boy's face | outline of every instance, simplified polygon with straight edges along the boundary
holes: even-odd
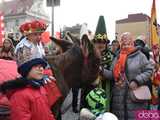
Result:
[[[105,49],[106,45],[103,43],[95,43],[95,48],[99,50],[101,52]]]
[[[38,33],[32,33],[27,36],[28,39],[33,42],[38,43],[39,43],[39,42],[41,39],[41,34],[43,33],[40,32],[36,32]]]
[[[42,65],[36,65],[35,67],[34,65],[28,74],[27,78],[32,79],[34,79],[39,80],[43,78],[43,73],[44,69]]]
[[[114,42],[113,44],[112,42],[112,49],[113,53],[115,51],[119,48],[119,43],[118,42]]]

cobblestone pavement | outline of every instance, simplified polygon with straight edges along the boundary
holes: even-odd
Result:
[[[72,100],[72,93],[70,90],[70,92],[66,98],[63,104],[62,108],[62,112],[66,111],[62,116],[62,120],[78,120],[79,116],[79,114],[77,113],[72,112],[72,108],[71,104]]]

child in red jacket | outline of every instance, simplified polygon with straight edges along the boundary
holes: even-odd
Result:
[[[36,58],[31,60],[24,63],[18,67],[18,71],[22,76],[22,77],[12,81],[7,82],[2,85],[1,86],[1,90],[6,93],[10,101],[11,105],[11,120],[55,120],[55,118],[50,109],[50,108],[61,96],[60,92],[58,91],[56,86],[54,82],[54,80],[52,80],[52,82],[47,85],[44,84],[44,68],[45,68],[47,64],[44,60],[40,58]]]

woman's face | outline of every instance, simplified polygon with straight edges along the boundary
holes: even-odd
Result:
[[[133,46],[133,40],[131,35],[129,34],[125,34],[124,36],[123,34],[120,40],[120,42],[121,48],[125,48],[128,47]]]
[[[11,42],[10,41],[6,39],[6,41],[5,39],[3,44],[5,48],[10,48],[11,46]]]
[[[32,79],[34,79],[39,80],[43,78],[44,69],[42,65],[35,65],[37,66],[33,66],[28,74],[27,78]]]

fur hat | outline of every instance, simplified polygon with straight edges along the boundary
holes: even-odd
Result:
[[[31,69],[32,69],[33,66],[37,65],[41,65],[45,68],[47,65],[46,61],[41,58],[37,58],[30,60],[24,63],[19,66],[18,67],[18,73],[22,75],[24,77],[26,77]]]
[[[47,29],[47,25],[41,20],[33,20],[35,21],[27,22],[21,25],[19,29],[20,31],[23,35],[27,35],[33,33],[39,32],[43,32]]]

